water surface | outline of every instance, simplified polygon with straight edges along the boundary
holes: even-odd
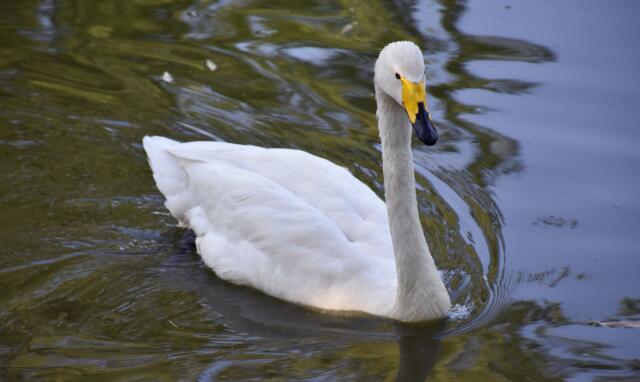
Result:
[[[634,45],[640,29],[635,19],[640,6],[631,0],[612,3],[601,0],[552,2],[376,1],[94,1],[30,0],[0,3],[0,241],[0,379],[185,380],[287,378],[333,380],[549,380],[640,379],[640,330],[595,326],[595,322],[640,319],[638,197],[640,155],[637,107],[640,101],[640,55]],[[280,302],[255,291],[224,283],[205,267],[194,252],[190,235],[176,227],[153,183],[140,142],[143,135],[163,135],[182,140],[211,140],[302,149],[345,166],[380,195],[384,194],[372,87],[373,61],[386,42],[410,38],[424,49],[431,108],[442,138],[434,148],[414,145],[421,218],[437,263],[444,273],[456,307],[447,321],[437,325],[409,326],[372,318],[329,315]]]

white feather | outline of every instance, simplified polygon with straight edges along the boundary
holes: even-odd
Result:
[[[368,312],[379,312],[393,307],[395,284],[394,260],[384,203],[368,188],[345,169],[323,159],[298,150],[270,149],[216,142],[179,143],[160,137],[144,137],[144,148],[148,152],[157,185],[167,198],[166,205],[173,215],[190,226],[198,236],[197,247],[204,261],[222,278],[233,283],[247,285],[292,302],[333,310],[344,309]],[[176,185],[182,183],[183,189],[176,193]],[[172,158],[172,164],[167,164],[167,158]]]

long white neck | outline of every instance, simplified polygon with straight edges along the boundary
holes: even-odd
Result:
[[[412,127],[403,108],[376,86],[377,115],[382,145],[382,150],[385,196],[387,207],[393,247],[395,252],[397,275],[397,294],[393,314],[395,318],[404,321],[420,321],[444,317],[450,309],[450,298],[436,268],[425,239],[418,215],[413,159],[411,148]]]

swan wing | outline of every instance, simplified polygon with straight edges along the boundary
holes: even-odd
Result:
[[[385,205],[374,193],[343,169],[315,156],[296,150],[270,149],[213,142],[180,143],[161,138],[146,137],[144,142],[158,186],[167,199],[167,206],[173,215],[196,231],[198,251],[205,262],[222,278],[237,284],[248,285],[285,300],[326,309],[347,309],[383,314],[395,297],[395,265],[392,252],[385,254],[368,239],[382,233],[387,216],[381,217],[378,208]]]
[[[298,198],[316,209],[337,225],[349,241],[368,247],[368,251],[372,256],[393,257],[386,205],[371,189],[351,174],[348,170],[329,161],[300,150],[286,149],[268,149],[260,147],[216,142],[191,142],[178,145],[169,151],[177,157],[207,163],[224,163],[231,167],[241,169],[267,178],[289,191]]]

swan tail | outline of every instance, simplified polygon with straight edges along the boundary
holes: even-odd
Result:
[[[155,136],[145,136],[143,139],[143,147],[147,154],[149,164],[152,170],[154,179],[157,187],[166,198],[165,205],[174,217],[178,219],[180,226],[187,226],[185,217],[185,213],[192,207],[192,197],[189,187],[189,179],[187,174],[181,166],[178,160],[170,153],[170,149],[181,143],[167,138]]]

